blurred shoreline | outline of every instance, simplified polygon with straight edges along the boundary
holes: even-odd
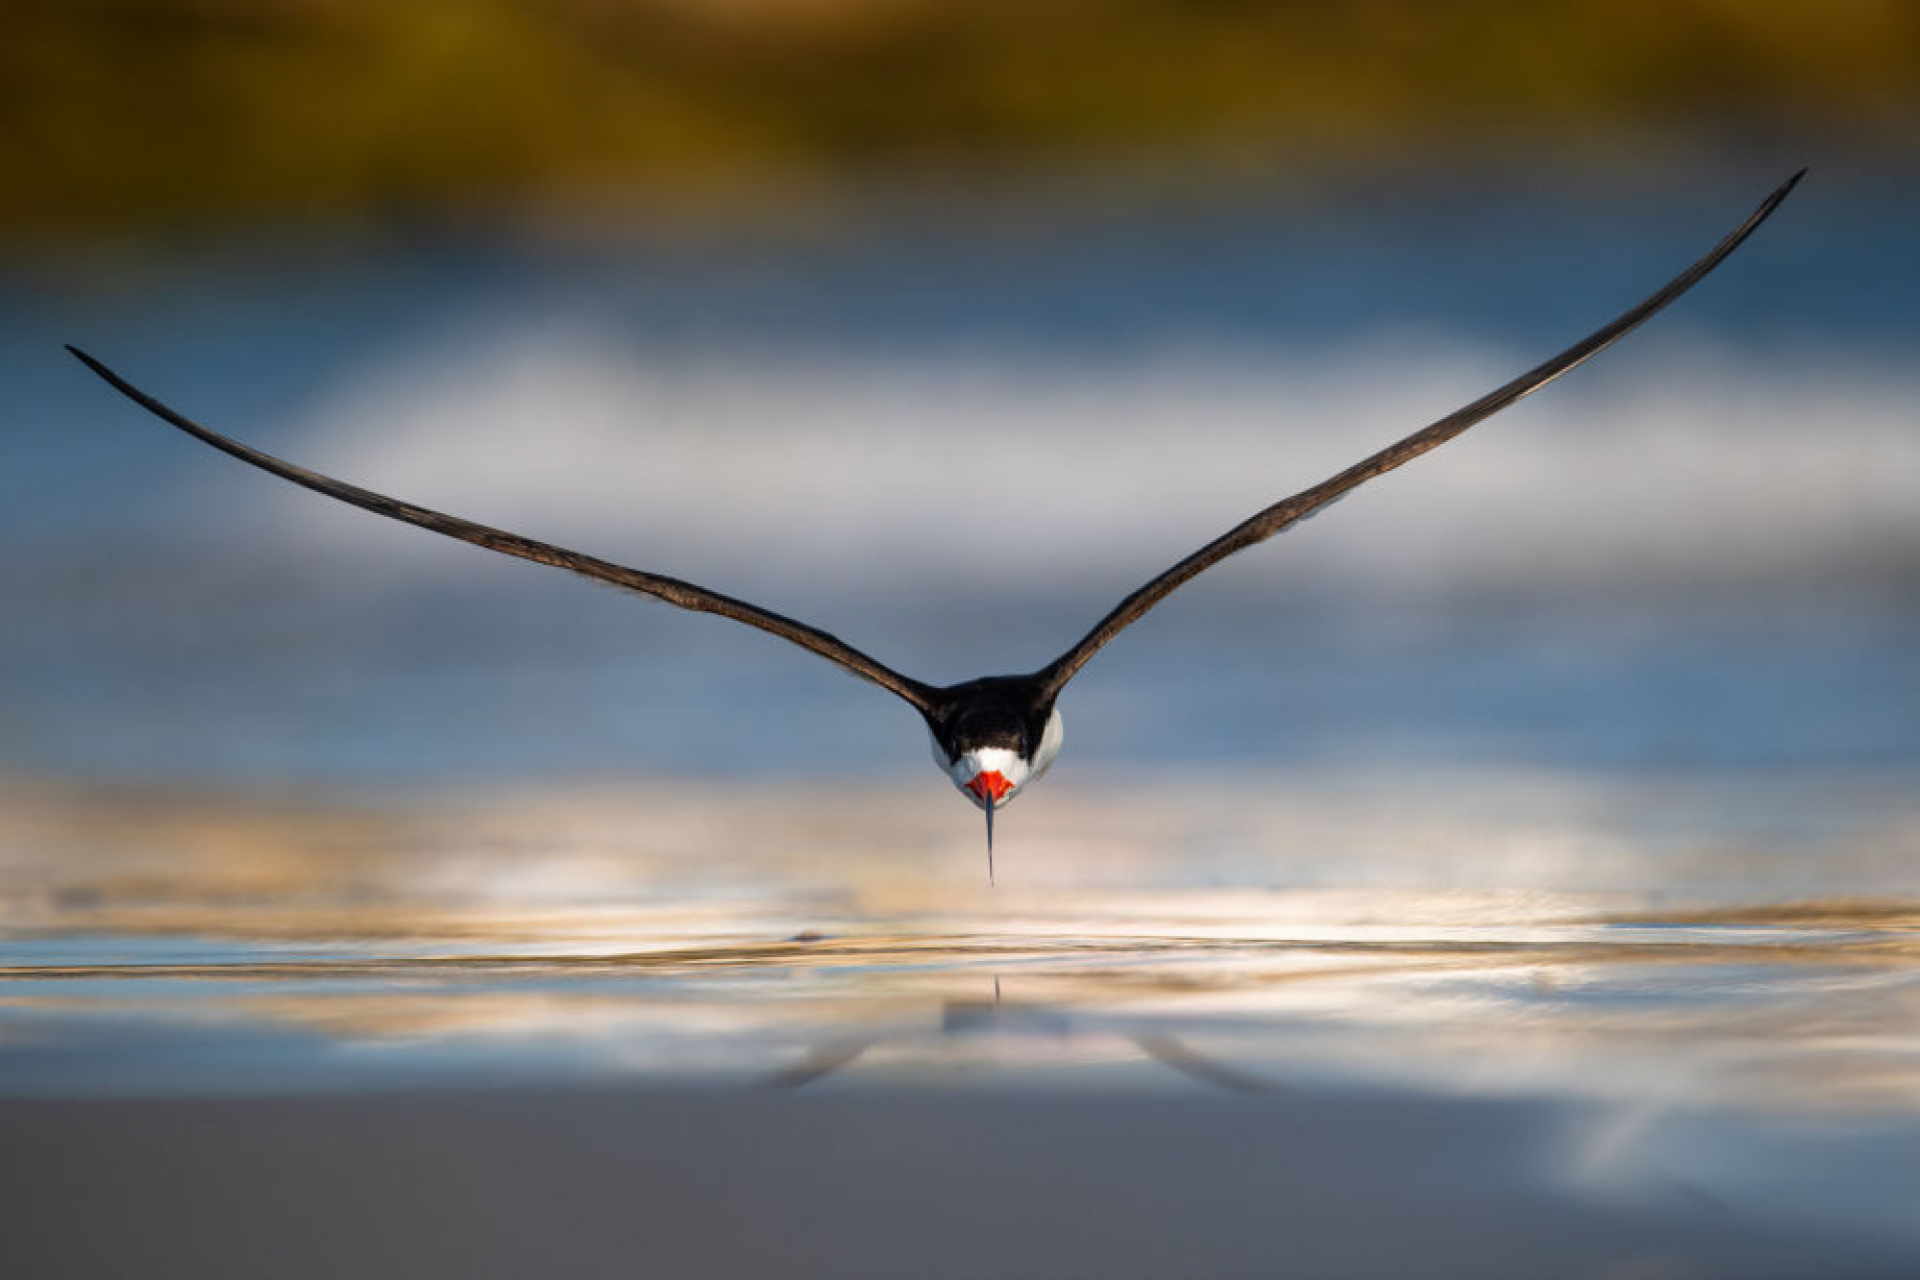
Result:
[[[387,232],[453,219],[710,226],[717,221],[839,220],[879,187],[922,184],[932,193],[1023,185],[1132,198],[1143,188],[1230,190],[1284,171],[1296,199],[1368,186],[1398,168],[1432,175],[1486,168],[1695,172],[1742,152],[1912,169],[1919,40],[1913,14],[1902,4],[1760,5],[1697,1],[1628,7],[1592,0],[1546,8],[1510,0],[1446,7],[1396,0],[1354,8],[1306,4],[1187,6],[1139,0],[1033,5],[1014,0],[763,3],[669,0],[615,6],[592,0],[533,6],[511,0],[257,5],[226,0],[81,5],[35,0],[18,6],[0,70],[11,91],[0,105],[0,169],[35,175],[0,202],[5,238],[98,240],[303,221]]]
[[[1323,911],[1389,913],[1417,900],[1410,921],[1462,911],[1522,909],[1538,925],[1599,919],[1895,931],[1912,926],[1920,851],[1920,805],[1903,770],[1639,772],[1503,767],[1401,770],[1381,767],[1241,769],[1177,781],[1135,766],[1049,780],[1002,818],[1001,886],[985,884],[980,822],[931,775],[915,781],[828,776],[751,781],[643,774],[621,779],[334,786],[84,782],[70,777],[0,779],[0,893],[10,934],[20,939],[148,934],[273,942],[484,937],[521,911],[533,913],[516,933],[550,953],[642,943],[661,919],[670,936],[717,947],[824,928],[861,932],[992,929],[1073,895],[1121,937],[1133,934],[1139,894],[1157,893],[1169,927],[1277,938]],[[718,911],[705,935],[686,925],[704,910]]]

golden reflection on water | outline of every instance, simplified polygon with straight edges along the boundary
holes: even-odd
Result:
[[[204,796],[15,783],[0,790],[0,1089],[34,1086],[47,1062],[139,1076],[145,1036],[165,1027],[177,1070],[218,1080],[240,1045],[297,1086],[353,1072],[514,1070],[570,1078],[682,1077],[793,1085],[842,1080],[987,1083],[1087,1077],[1128,1085],[1267,1089],[1302,1080],[1813,1110],[1920,1112],[1920,805],[1898,785],[1674,783],[1503,774],[1406,783],[1345,775],[1225,785],[1147,800],[1139,789],[1035,797],[1007,815],[1000,887],[988,889],[972,817],[925,787],[885,790],[854,805],[772,787],[553,788],[373,799]]]

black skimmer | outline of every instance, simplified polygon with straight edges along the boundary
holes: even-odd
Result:
[[[69,351],[128,398],[184,432],[274,475],[370,512],[478,545],[659,598],[685,609],[713,613],[762,629],[811,651],[908,702],[924,718],[937,764],[960,792],[985,812],[991,880],[993,814],[1049,769],[1063,742],[1063,722],[1055,704],[1067,683],[1108,642],[1184,583],[1227,557],[1278,534],[1358,487],[1455,437],[1592,358],[1692,288],[1768,218],[1806,172],[1802,170],[1775,189],[1757,209],[1699,260],[1637,305],[1582,340],[1508,383],[1314,486],[1259,511],[1133,591],[1066,652],[1027,674],[991,676],[940,688],[905,676],[825,631],[761,607],[678,579],[627,567],[397,500],[285,462],[201,426],[135,387],[93,357],[69,345]]]

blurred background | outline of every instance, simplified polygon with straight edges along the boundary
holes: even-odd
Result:
[[[1906,3],[1467,4],[674,0],[380,4],[330,0],[24,0],[0,55],[0,364],[10,396],[0,455],[0,767],[17,775],[258,783],[555,776],[917,776],[925,767],[913,715],[784,644],[396,527],[241,470],[124,404],[59,350],[72,340],[190,415],[297,461],[405,498],[764,601],[935,682],[1040,666],[1141,580],[1234,522],[1508,378],[1624,309],[1706,248],[1792,170],[1814,170],[1780,215],[1693,296],[1593,367],[1319,520],[1191,585],[1091,666],[1069,695],[1066,775],[1361,763],[1898,770],[1920,765],[1920,431],[1914,430],[1920,15]]]
[[[1347,0],[8,0],[0,43],[0,1193],[0,1273],[51,1277],[153,1267],[200,1275],[450,1273],[701,1274],[1275,1274],[1474,1276],[1907,1276],[1920,1252],[1920,910],[1920,7],[1905,0]],[[131,406],[60,350],[71,341],[213,429],[375,490],[765,603],[936,683],[1043,665],[1143,580],[1237,522],[1528,369],[1628,308],[1698,257],[1802,165],[1812,172],[1768,224],[1694,292],[1594,363],[1305,525],[1198,578],[1098,655],[1065,694],[1062,758],[999,824],[999,887],[987,887],[979,816],[932,774],[915,715],[798,648],[381,520],[237,465]]]

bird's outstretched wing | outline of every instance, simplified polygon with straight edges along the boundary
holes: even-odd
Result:
[[[828,633],[782,615],[675,578],[640,571],[384,496],[283,461],[219,434],[183,416],[137,388],[90,355],[70,345],[67,349],[114,388],[168,423],[218,449],[281,478],[368,511],[505,554],[564,569],[623,588],[653,596],[688,610],[717,614],[772,633],[821,656],[895,694],[923,712],[931,706],[935,690],[893,670]]]
[[[1184,583],[1232,554],[1266,540],[1375,477],[1392,470],[1451,439],[1543,387],[1604,350],[1697,284],[1769,217],[1806,172],[1804,168],[1775,189],[1758,208],[1702,258],[1642,302],[1570,348],[1497,389],[1317,485],[1262,510],[1131,593],[1074,646],[1034,675],[1039,695],[1048,704],[1091,657],[1118,634]]]

